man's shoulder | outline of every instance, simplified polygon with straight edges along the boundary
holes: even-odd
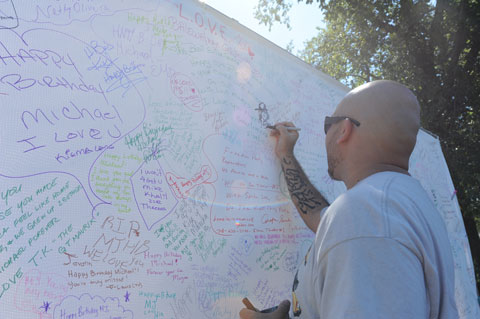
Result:
[[[378,237],[393,238],[400,232],[396,229],[410,227],[408,220],[416,218],[413,207],[416,205],[418,193],[422,191],[420,184],[410,176],[396,173],[384,172],[370,177],[362,181],[353,188],[338,197],[326,211],[320,223],[317,233],[316,243],[326,249],[342,242],[359,238]],[[421,194],[420,198],[425,197]]]
[[[343,223],[348,223],[357,221],[363,219],[375,219],[382,215],[386,205],[386,201],[390,199],[396,190],[392,190],[392,186],[397,189],[400,183],[396,183],[397,174],[390,174],[380,173],[368,177],[360,182],[354,187],[337,197],[332,203],[326,212],[325,217],[325,221],[330,223],[339,220]]]
[[[383,214],[385,210],[392,207],[401,208],[415,203],[430,202],[428,196],[419,181],[408,175],[392,172],[382,172],[370,176],[359,182],[356,186],[339,196],[331,205],[332,210],[340,217],[344,214],[348,215],[353,212],[365,210],[375,214],[379,213]],[[355,217],[359,218],[366,217],[374,217],[372,216],[363,214]]]

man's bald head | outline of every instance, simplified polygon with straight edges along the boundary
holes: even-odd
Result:
[[[337,107],[334,116],[349,116],[361,123],[358,132],[364,142],[370,145],[372,152],[380,152],[384,157],[396,159],[400,157],[407,160],[407,164],[416,142],[416,138],[420,125],[420,108],[417,100],[413,93],[406,87],[394,81],[382,80],[365,84],[350,91]]]
[[[420,125],[420,108],[417,100],[413,93],[406,87],[393,81],[381,80],[365,84],[349,92],[337,107],[333,115],[337,117],[348,117],[359,122],[359,126],[354,125],[352,121],[344,120],[332,125],[326,137],[327,158],[329,175],[334,179],[344,181],[348,189],[352,187],[360,180],[374,173],[384,171],[393,171],[408,174],[409,159],[416,143],[416,138]]]

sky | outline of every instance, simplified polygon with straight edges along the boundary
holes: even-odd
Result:
[[[293,4],[289,14],[290,18],[291,31],[284,25],[278,23],[273,25],[271,31],[268,30],[268,26],[262,25],[254,17],[255,8],[259,0],[199,0],[221,12],[227,16],[236,20],[243,25],[285,49],[291,40],[294,46],[293,54],[304,48],[304,42],[318,34],[316,27],[320,26],[324,26],[323,21],[323,17],[320,10],[315,4],[307,5],[304,3],[297,3],[297,0],[290,0]]]

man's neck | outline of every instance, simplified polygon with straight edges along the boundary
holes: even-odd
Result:
[[[407,175],[410,175],[408,169],[395,165],[383,163],[378,163],[380,164],[373,165],[362,169],[358,169],[351,174],[345,177],[344,182],[347,188],[350,189],[356,185],[357,183],[366,178],[377,173],[389,171],[391,172],[395,172]]]

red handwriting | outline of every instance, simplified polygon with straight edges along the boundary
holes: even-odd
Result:
[[[187,198],[189,191],[196,186],[205,183],[207,183],[208,179],[212,176],[212,172],[209,166],[205,165],[201,167],[200,172],[196,173],[192,178],[188,179],[182,177],[178,177],[171,173],[166,173],[167,183],[169,184],[177,198]]]
[[[207,16],[206,20],[203,15],[199,12],[195,12],[193,19],[187,16],[182,12],[183,6],[182,4],[179,4],[178,9],[179,7],[179,17],[190,22],[195,22],[198,28],[204,29],[203,28],[207,29],[207,25],[208,25],[208,29],[212,35],[217,35],[217,30],[218,30],[222,39],[225,39],[225,26],[221,25],[217,28],[217,24],[214,20],[212,24],[212,21]]]
[[[271,223],[271,224],[276,223],[290,223],[292,222],[290,218],[282,215],[281,214],[280,219],[270,216],[272,215],[264,214],[262,217],[262,221],[261,219],[262,224],[266,224]]]
[[[170,81],[170,86],[173,93],[188,109],[195,112],[199,112],[203,110],[203,101],[201,97],[199,92],[194,83],[187,75],[179,73],[175,73],[172,77]]]

